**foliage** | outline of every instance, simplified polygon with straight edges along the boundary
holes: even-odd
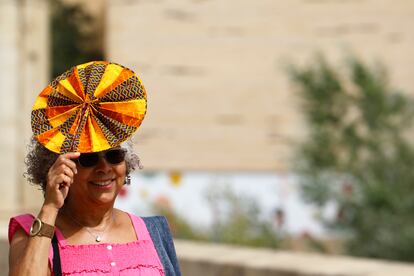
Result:
[[[206,198],[209,203],[211,211],[213,209],[213,216],[215,219],[212,232],[210,235],[213,241],[217,242],[242,245],[264,247],[271,247],[276,248],[279,244],[279,240],[269,222],[261,219],[261,211],[257,203],[254,199],[244,195],[238,195],[228,187],[224,186],[223,188],[213,187],[207,191]]]
[[[102,45],[99,44],[102,34],[96,24],[94,24],[94,18],[84,10],[80,4],[68,4],[61,0],[50,1],[52,10],[51,28],[52,50],[52,76],[55,77],[67,70],[71,67],[82,63],[94,60],[103,60]]]
[[[197,230],[180,215],[175,211],[171,205],[168,200],[163,200],[161,201],[159,200],[153,204],[152,209],[154,213],[162,215],[166,217],[174,237],[177,238],[195,240],[203,241],[208,239],[207,235],[201,231]]]
[[[167,217],[174,236],[174,237],[179,238],[197,240],[248,246],[267,247],[275,248],[279,246],[279,240],[271,227],[271,223],[260,219],[260,213],[261,211],[256,202],[252,199],[242,195],[236,195],[235,192],[227,187],[222,188],[212,187],[205,195],[215,220],[211,229],[199,230],[188,222],[181,216],[172,209],[171,205],[164,200],[156,202],[153,207],[154,211]]]
[[[293,82],[298,87],[309,128],[309,135],[299,151],[298,168],[305,198],[321,207],[333,202],[338,205],[338,214],[335,221],[324,221],[332,229],[339,230],[348,237],[346,244],[350,254],[407,261],[414,261],[414,220],[411,216],[414,212],[414,149],[410,140],[413,118],[413,108],[412,99],[389,86],[386,72],[382,66],[371,67],[352,57],[346,64],[344,73],[330,65],[320,55],[316,60],[315,64],[299,68],[291,67],[289,72]]]

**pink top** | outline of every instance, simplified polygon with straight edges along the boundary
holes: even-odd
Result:
[[[58,240],[62,269],[62,275],[78,275],[99,276],[103,275],[142,276],[164,276],[164,271],[153,243],[145,224],[142,218],[129,214],[133,224],[138,240],[132,242],[117,244],[102,243],[81,245],[68,245],[60,230],[57,227],[55,232]],[[11,218],[9,226],[9,242],[11,242],[13,235],[21,227],[28,234],[34,218],[31,214],[25,214]],[[53,249],[50,245],[49,258],[49,264],[53,272]]]

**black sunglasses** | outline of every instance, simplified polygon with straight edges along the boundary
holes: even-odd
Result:
[[[126,150],[122,149],[113,149],[105,151],[96,153],[83,153],[78,157],[77,162],[78,162],[80,166],[88,168],[89,167],[93,167],[97,165],[100,157],[103,157],[109,164],[114,165],[118,164],[124,161],[125,160]]]

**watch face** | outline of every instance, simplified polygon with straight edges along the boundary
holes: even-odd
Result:
[[[33,236],[37,235],[40,232],[42,224],[40,220],[41,219],[36,218],[33,223],[30,230],[30,235]]]

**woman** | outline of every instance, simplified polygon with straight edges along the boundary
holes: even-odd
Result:
[[[102,151],[92,151],[84,153],[70,152],[60,154],[53,152],[41,143],[41,139],[37,136],[27,157],[27,177],[29,181],[40,186],[44,194],[44,201],[36,218],[30,215],[23,215],[12,218],[9,227],[10,253],[10,275],[176,275],[180,273],[171,236],[165,218],[159,217],[141,218],[114,208],[116,198],[123,186],[129,182],[129,175],[135,169],[140,167],[139,159],[126,142]],[[82,145],[83,141],[75,141],[75,145]],[[83,82],[85,92],[88,84]],[[94,140],[97,135],[91,135]],[[83,105],[82,113],[86,110]]]

